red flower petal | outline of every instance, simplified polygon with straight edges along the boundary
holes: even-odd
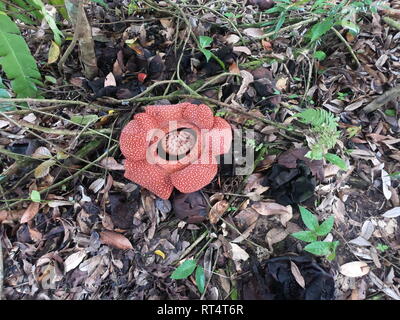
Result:
[[[174,173],[170,175],[170,178],[173,186],[174,186],[180,191],[184,193],[190,193],[198,190],[210,183],[215,176],[218,168],[217,164],[192,164],[180,171]]]
[[[213,115],[212,111],[208,106],[203,104],[197,105],[193,104],[189,104],[185,109],[183,112],[183,118],[191,122],[201,129],[211,129],[213,125]]]
[[[227,121],[222,118],[218,117],[214,117],[213,128],[205,134],[203,138],[205,142],[205,148],[208,148],[210,150],[210,154],[214,156],[226,153],[228,152],[231,146],[232,142],[232,131],[231,127]]]
[[[130,180],[138,184],[152,192],[159,197],[163,199],[168,199],[173,191],[173,186],[170,179],[167,174],[163,169],[156,165],[151,165],[145,160],[137,161],[133,161],[127,160],[125,164],[125,177]]]
[[[157,122],[149,115],[145,113],[140,113],[135,115],[134,120],[130,121],[124,128],[121,133],[120,138],[120,147],[121,151],[125,157],[134,160],[142,160],[146,158],[146,151],[149,143],[146,138],[149,130],[156,129],[158,126]]]
[[[190,104],[188,103],[179,103],[181,104],[171,105],[159,105],[147,106],[145,109],[147,114],[151,115],[152,117],[156,119],[162,124],[167,121],[175,121],[182,120],[183,116],[182,118],[183,110]]]

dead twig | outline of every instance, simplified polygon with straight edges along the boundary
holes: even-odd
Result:
[[[399,97],[400,95],[400,86],[397,86],[387,91],[380,96],[378,96],[378,97],[363,108],[364,112],[369,113],[378,109],[390,101],[395,99]]]

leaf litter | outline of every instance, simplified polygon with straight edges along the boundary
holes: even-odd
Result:
[[[170,277],[181,262],[195,260],[203,268],[206,279],[204,298],[234,299],[232,292],[239,292],[240,299],[372,299],[382,292],[384,299],[400,299],[398,258],[400,247],[398,194],[400,165],[398,96],[385,97],[399,76],[399,30],[387,24],[384,18],[400,8],[395,1],[391,9],[379,10],[371,15],[359,15],[359,34],[350,33],[345,24],[336,28],[343,39],[330,30],[317,50],[325,52],[321,59],[304,50],[308,31],[322,32],[321,25],[306,23],[274,30],[279,18],[273,11],[274,1],[249,1],[240,8],[226,2],[224,11],[237,17],[217,13],[221,4],[209,2],[199,9],[181,1],[167,10],[156,2],[154,11],[144,3],[129,16],[137,22],[127,23],[112,10],[99,10],[94,2],[86,8],[95,43],[95,57],[85,52],[82,61],[77,50],[72,51],[59,75],[56,64],[68,46],[50,41],[37,49],[37,58],[48,63],[40,72],[58,80],[45,84],[47,99],[81,101],[84,105],[37,105],[28,112],[9,112],[0,102],[0,224],[1,243],[4,255],[4,298],[11,299],[198,299],[203,295],[196,287],[195,274],[176,280]],[[169,200],[161,200],[123,177],[124,162],[117,145],[120,130],[127,121],[144,106],[197,100],[180,86],[181,81],[207,99],[207,103],[234,127],[255,129],[254,147],[260,158],[251,174],[246,177],[234,175],[232,165],[220,164],[218,176],[206,187],[192,194],[174,193]],[[341,134],[334,151],[351,165],[346,172],[324,160],[312,160],[306,156],[315,137],[308,133],[302,137],[270,124],[295,125],[294,114],[307,106],[317,106],[336,114]],[[334,262],[305,253],[303,243],[290,235],[305,230],[297,204],[307,207],[321,223],[333,214],[335,221],[330,239],[340,241]],[[217,58],[207,59],[196,45],[201,35],[212,39],[207,49]],[[91,78],[81,66],[95,61],[97,66],[89,70],[96,75]],[[26,32],[25,39],[33,48],[36,44],[34,34]],[[276,268],[283,270],[284,277],[277,281]],[[32,199],[32,190],[38,191],[39,198]],[[290,284],[295,289],[289,292],[282,289]],[[275,25],[262,24],[273,18]],[[385,102],[376,101],[378,97],[386,98]],[[192,26],[185,26],[187,17]],[[235,159],[234,167],[242,165]]]

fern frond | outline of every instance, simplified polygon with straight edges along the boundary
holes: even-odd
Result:
[[[310,152],[306,156],[316,160],[321,160],[327,152],[330,149],[334,147],[339,137],[340,133],[337,129],[337,120],[333,114],[323,109],[311,109],[311,108],[303,111],[293,116],[298,118],[300,122],[307,124],[311,126],[310,130],[313,137],[312,139],[307,139],[310,148]]]
[[[40,84],[41,76],[37,67],[35,60],[31,54],[28,47],[17,26],[4,12],[0,12],[0,64],[8,79],[11,80],[11,85],[18,98],[31,97],[38,97],[38,90],[35,84]]]

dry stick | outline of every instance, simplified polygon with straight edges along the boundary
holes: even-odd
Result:
[[[277,33],[279,33],[297,28],[302,26],[316,21],[320,19],[320,17],[314,17],[306,20],[301,21],[292,25],[282,28],[277,31],[272,31],[261,36],[262,37],[257,37],[258,40],[267,38],[276,34]]]
[[[29,128],[26,130],[36,137],[41,140],[44,141],[53,147],[57,149],[61,149],[58,146],[39,135],[32,131]],[[3,115],[7,120],[11,122],[15,125],[21,127],[22,129],[24,128],[24,124],[22,124],[15,120],[5,115],[1,112],[0,111],[0,116]],[[86,163],[90,163],[90,162],[69,152],[65,151],[65,153],[74,158],[78,160]],[[103,169],[103,167],[96,165],[97,166]],[[54,130],[51,131],[54,132]]]
[[[61,181],[54,184],[39,191],[40,195],[44,193],[60,186],[80,175],[87,170],[93,166],[104,158],[112,151],[118,146],[116,145],[112,147],[95,160],[71,175]],[[4,210],[8,207],[13,207],[18,204],[22,202],[26,201],[24,198],[6,206],[0,207],[0,210]]]
[[[0,103],[28,103],[37,104],[35,103],[42,104],[51,104],[72,105],[79,105],[87,107],[94,107],[100,110],[105,110],[107,111],[112,109],[110,108],[94,104],[81,101],[71,100],[47,99],[25,98],[0,98]],[[12,111],[10,112],[6,112],[3,114],[13,114],[14,112]],[[33,111],[36,109],[29,109],[29,111]]]
[[[368,104],[368,105],[363,108],[364,112],[369,113],[378,109],[390,101],[395,99],[399,97],[400,95],[400,86],[397,86],[387,91]]]
[[[362,66],[361,65],[361,64],[357,57],[355,53],[347,41],[341,34],[339,31],[337,31],[333,26],[332,29],[340,40],[343,42],[350,53],[355,61],[356,61],[358,67]]]
[[[208,235],[209,231],[207,229],[203,234],[199,235],[201,236],[195,240],[180,256],[174,263],[176,263],[178,262],[188,255],[197,245],[198,244]]]

